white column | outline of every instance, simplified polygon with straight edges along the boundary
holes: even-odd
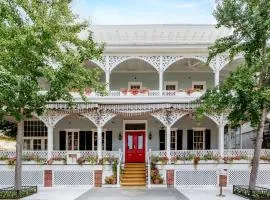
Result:
[[[220,125],[218,128],[219,132],[218,137],[219,142],[218,143],[219,147],[218,145],[219,151],[221,156],[223,157],[224,151],[224,125]]]
[[[159,94],[162,95],[163,87],[163,72],[161,69],[159,72]]]
[[[52,157],[53,145],[53,128],[55,128],[51,125],[49,126],[47,126],[47,132],[48,130],[47,135],[47,148],[48,156],[48,160]]]
[[[106,71],[105,75],[106,77],[106,89],[109,93],[110,87],[110,71]]]
[[[232,132],[230,124],[228,124],[228,149],[231,149],[232,147],[232,138],[231,140],[232,136]]]
[[[102,127],[98,126],[97,129],[97,147],[98,159],[101,159],[102,157]]]
[[[219,70],[217,70],[214,72],[215,78],[214,82],[215,80],[215,86],[216,88],[219,84],[220,80],[220,74]]]
[[[170,163],[170,159],[171,155],[170,157],[171,143],[171,127],[169,126],[167,126],[166,134],[167,138],[166,143],[166,155],[169,159],[169,163]]]

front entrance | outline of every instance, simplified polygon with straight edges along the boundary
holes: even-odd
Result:
[[[144,163],[145,161],[145,131],[129,131],[125,133],[125,162],[128,163]]]

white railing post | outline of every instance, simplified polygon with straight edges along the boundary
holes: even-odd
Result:
[[[120,173],[122,161],[122,153],[120,147],[119,150],[119,156],[117,168],[117,187],[120,187]]]
[[[147,157],[147,168],[148,182],[148,188],[151,188],[151,149],[149,149]]]
[[[106,71],[105,75],[106,77],[106,89],[108,93],[110,89],[110,71]]]

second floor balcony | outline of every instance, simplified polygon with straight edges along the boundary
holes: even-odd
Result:
[[[157,100],[171,102],[186,102],[195,100],[202,96],[208,89],[212,89],[225,79],[239,61],[227,64],[227,65],[218,71],[215,70],[206,64],[204,60],[197,56],[198,57],[182,57],[161,70],[159,70],[144,59],[140,57],[131,57],[119,63],[109,70],[104,70],[100,80],[106,84],[107,88],[107,94],[102,96],[90,88],[85,90],[85,94],[89,99],[99,101],[109,102],[113,99],[126,99],[127,102],[134,98],[139,101],[150,101]],[[88,60],[87,65],[90,68],[102,68],[96,63]],[[80,99],[80,96],[76,90],[70,91],[76,99]]]

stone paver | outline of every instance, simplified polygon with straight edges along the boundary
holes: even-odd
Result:
[[[175,189],[160,188],[156,189],[137,189],[115,188],[104,188],[96,189],[97,188],[90,190],[85,193],[76,199],[77,200],[153,200],[189,200],[189,199],[185,197],[185,196]]]
[[[224,193],[225,197],[218,197],[217,194],[219,194],[219,188],[197,189],[199,188],[195,189],[178,189],[181,193],[185,195],[188,199],[193,200],[231,200],[244,200],[245,198],[240,197],[236,195],[232,194],[232,189],[230,188],[225,188],[223,191],[223,195]]]
[[[23,198],[23,200],[73,200],[84,193],[89,190],[89,186],[88,188],[84,187],[69,187],[59,188],[55,187],[53,188],[49,188],[39,187],[38,189],[38,193],[30,196],[28,197]]]

